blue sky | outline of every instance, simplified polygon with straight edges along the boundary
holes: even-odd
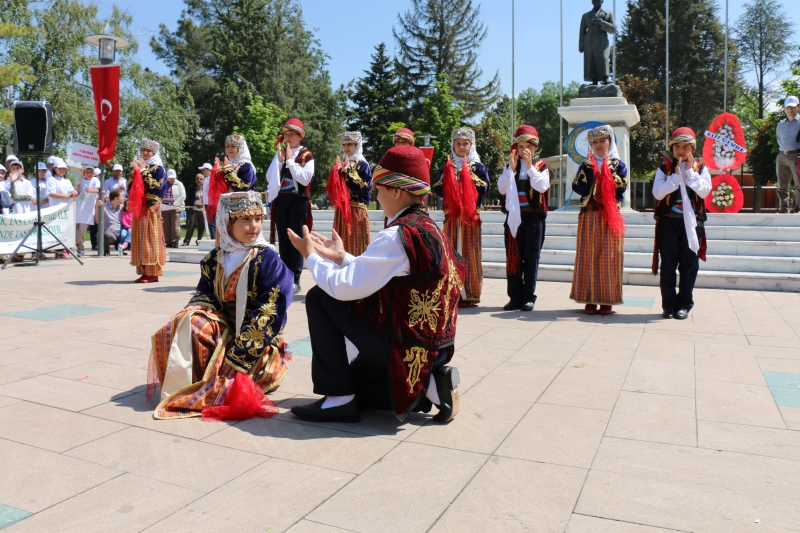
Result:
[[[391,51],[396,48],[391,27],[396,24],[398,12],[409,9],[411,2],[407,0],[346,0],[342,2],[327,0],[301,0],[306,26],[312,29],[330,58],[328,67],[335,88],[361,75],[367,68],[375,46],[383,40]],[[538,88],[547,80],[559,80],[559,2],[555,0],[516,0],[516,62],[515,89],[517,93],[528,87]],[[488,28],[488,35],[479,52],[479,63],[487,79],[499,72],[504,93],[511,94],[511,0],[472,1],[482,4],[481,18]],[[151,53],[149,39],[157,33],[159,24],[164,23],[171,29],[175,28],[185,3],[181,0],[94,0],[104,13],[114,3],[128,10],[134,17],[133,29],[139,37],[140,49],[138,55],[142,64],[160,73],[168,73],[168,68]],[[564,33],[564,82],[582,79],[582,56],[577,52],[580,15],[592,8],[590,0],[563,0]],[[729,0],[729,18],[732,25],[743,11],[745,0]],[[624,14],[625,0],[616,0],[617,11]],[[605,0],[604,9],[612,10],[614,0]],[[717,0],[723,17],[725,0]],[[797,27],[800,17],[795,14],[793,27]],[[794,2],[783,1],[784,7]],[[797,41],[799,37],[796,33],[792,40]]]

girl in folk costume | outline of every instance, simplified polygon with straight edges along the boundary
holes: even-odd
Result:
[[[550,174],[546,163],[536,155],[539,143],[538,132],[530,125],[521,125],[515,133],[515,141],[511,147],[511,159],[498,181],[498,190],[503,196],[503,211],[506,215],[504,234],[506,253],[507,291],[510,301],[504,306],[504,310],[515,310],[532,311],[537,298],[535,293],[541,250],[545,235],[545,223],[549,201]]]
[[[581,195],[581,208],[578,221],[577,247],[570,298],[585,305],[586,314],[595,315],[598,311],[596,305],[600,305],[600,314],[612,314],[612,306],[622,303],[622,286],[625,224],[620,209],[627,186],[628,169],[619,158],[612,128],[606,124],[588,131],[588,140],[591,148],[588,160],[580,166],[573,182],[573,190]]]
[[[131,264],[135,266],[140,277],[134,281],[140,283],[157,282],[163,271],[163,266],[166,260],[166,250],[160,205],[169,185],[164,167],[159,155],[160,143],[142,138],[140,150],[141,157],[133,162],[134,176],[127,209],[132,212],[134,217],[132,228]]]
[[[302,234],[302,226],[306,225],[311,229],[313,223],[310,198],[314,167],[313,154],[300,144],[305,135],[303,123],[295,117],[287,121],[276,144],[279,148],[267,172],[268,190],[268,201],[271,205],[270,243],[274,244],[276,227],[279,239],[279,255],[294,274],[294,294],[300,293],[300,277],[303,267],[303,257],[292,245],[287,236],[287,229],[291,229],[298,234]]]
[[[220,197],[216,223],[221,245],[212,251],[201,261],[201,276],[195,294],[184,308],[153,336],[147,396],[152,399],[158,384],[161,399],[153,414],[156,419],[183,418],[201,416],[205,419],[238,419],[276,414],[277,410],[263,395],[279,386],[287,370],[282,333],[292,296],[293,275],[262,236],[263,203],[259,193],[249,191],[225,194]]]
[[[363,156],[361,132],[346,132],[339,135],[345,156],[344,163],[337,155],[336,164],[332,169],[326,187],[328,197],[335,210],[333,230],[340,235],[346,252],[354,256],[360,256],[370,243],[370,224],[367,210],[370,199],[372,172],[369,165]]]
[[[219,198],[223,194],[233,192],[252,190],[256,183],[256,170],[252,162],[246,139],[241,135],[228,135],[225,142],[225,151],[226,155],[223,162],[216,158],[212,170],[209,187],[209,199],[208,216],[210,220],[215,220]]]
[[[466,128],[457,128],[452,134],[451,153],[446,164],[439,172],[432,189],[434,193],[443,198],[445,215],[444,230],[455,250],[464,257],[467,267],[465,280],[460,303],[462,307],[477,305],[480,300],[483,279],[482,266],[481,222],[478,210],[489,187],[489,176],[476,151],[474,130]]]
[[[706,242],[704,223],[707,218],[703,199],[711,192],[711,178],[707,168],[692,157],[696,146],[695,132],[686,126],[673,131],[670,142],[671,155],[657,170],[653,186],[653,193],[657,201],[655,209],[656,226],[652,273],[657,274],[659,265],[659,253],[661,258],[661,285],[663,318],[686,319],[693,306],[692,294],[699,267],[699,259],[705,260]],[[680,273],[679,291],[676,295],[676,268]]]

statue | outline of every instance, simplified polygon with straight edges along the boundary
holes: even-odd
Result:
[[[604,85],[608,83],[609,71],[609,59],[611,50],[607,34],[616,32],[613,13],[600,9],[604,0],[592,0],[594,9],[582,16],[580,32],[579,52],[584,53],[584,81],[591,81],[594,86],[600,82]]]

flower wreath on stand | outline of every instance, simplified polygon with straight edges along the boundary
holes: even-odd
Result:
[[[744,196],[743,191],[737,180],[731,174],[721,174],[712,179],[711,193],[705,199],[705,204],[708,211],[714,213],[737,213],[742,209],[744,202]]]

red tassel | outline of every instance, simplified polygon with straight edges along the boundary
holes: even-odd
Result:
[[[228,186],[224,176],[224,172],[215,164],[212,168],[208,194],[209,198],[208,211],[209,220],[213,221],[215,220],[220,196],[228,192]]]
[[[450,161],[448,161],[443,172],[443,189],[444,211],[446,216],[456,218],[460,216],[462,211],[460,186],[456,177],[454,164]]]
[[[326,190],[330,203],[335,209],[339,210],[347,227],[351,227],[352,217],[349,194],[346,183],[345,182],[346,178],[340,170],[342,168],[334,165],[330,172],[326,186]]]
[[[134,219],[140,220],[145,217],[147,210],[143,179],[139,168],[134,165],[133,174],[133,182],[130,190],[127,210],[133,214]]]
[[[517,274],[519,271],[520,256],[517,239],[509,234],[509,238],[506,265],[507,275]]]
[[[610,228],[617,237],[624,237],[625,231],[625,222],[617,206],[616,193],[616,184],[609,167],[608,162],[606,158],[596,178],[596,182],[600,193],[600,201],[603,206],[603,216]]]
[[[462,213],[461,220],[474,227],[479,220],[477,212],[478,192],[471,173],[466,161],[464,161],[461,170],[461,205]]]
[[[265,395],[262,389],[258,387],[249,375],[237,372],[232,384],[226,394],[222,405],[203,407],[201,416],[203,421],[245,420],[253,417],[268,418],[278,413],[278,409]]]

